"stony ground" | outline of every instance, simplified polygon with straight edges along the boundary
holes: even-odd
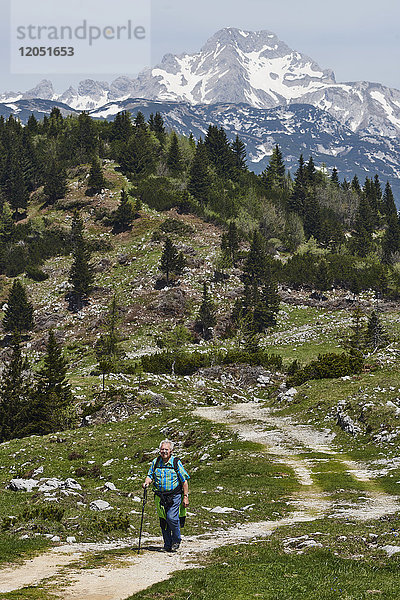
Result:
[[[256,400],[251,402],[232,405],[228,408],[218,407],[201,407],[196,410],[195,415],[228,425],[243,439],[261,443],[268,454],[276,461],[293,468],[301,487],[299,492],[289,500],[295,509],[289,516],[279,520],[239,524],[228,529],[214,531],[212,535],[186,536],[181,550],[176,554],[161,554],[160,539],[143,535],[143,552],[136,554],[137,539],[106,544],[69,544],[61,545],[17,567],[4,569],[0,575],[0,592],[4,593],[28,586],[42,586],[64,600],[121,600],[158,582],[167,579],[174,572],[198,565],[198,560],[206,553],[220,546],[252,541],[268,536],[282,526],[313,521],[322,518],[366,521],[392,514],[400,510],[399,499],[384,492],[375,481],[375,473],[365,464],[349,460],[332,446],[334,435],[330,430],[318,431],[309,426],[296,424],[291,418],[278,416]],[[346,502],[337,499],[321,489],[315,481],[321,459],[314,458],[306,459],[299,455],[310,452],[326,455],[326,461],[332,461],[332,469],[344,469],[354,480],[365,484],[366,488],[359,497]],[[121,557],[115,556],[109,564],[92,569],[83,568],[86,556],[95,552],[121,548],[127,550]],[[321,546],[317,536],[306,536],[299,541],[288,539],[287,544],[299,544],[305,547]],[[397,551],[395,546],[387,546],[386,550],[389,554]],[[227,512],[230,507],[219,507]]]

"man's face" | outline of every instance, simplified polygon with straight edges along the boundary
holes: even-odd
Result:
[[[170,446],[167,444],[162,444],[161,448],[160,449],[160,454],[164,462],[168,462],[172,452]]]

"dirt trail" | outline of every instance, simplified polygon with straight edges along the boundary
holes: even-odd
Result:
[[[52,583],[57,585],[56,592],[62,600],[121,600],[158,582],[166,579],[175,571],[196,566],[196,557],[221,546],[254,540],[268,536],[279,527],[323,517],[332,518],[351,518],[365,520],[396,512],[400,509],[398,499],[383,493],[378,487],[373,485],[373,477],[366,465],[343,459],[331,446],[334,436],[330,431],[318,432],[307,426],[297,425],[289,418],[277,417],[268,409],[262,407],[256,402],[233,405],[228,410],[218,407],[206,407],[195,410],[197,415],[229,426],[243,439],[263,444],[274,460],[291,467],[302,486],[301,491],[292,498],[293,513],[281,520],[242,524],[227,530],[218,530],[209,535],[185,537],[182,549],[176,554],[159,554],[160,538],[145,537],[143,545],[145,552],[140,556],[132,554],[124,557],[119,564],[88,570],[75,569],[76,562],[88,552],[98,551],[122,547],[135,547],[137,540],[108,544],[84,544],[62,545],[15,568],[8,568],[0,572],[0,593],[15,590],[28,585],[36,585],[46,579],[51,590]],[[345,466],[348,473],[360,482],[368,482],[369,490],[363,491],[357,503],[335,503],[330,496],[319,488],[312,477],[317,467],[315,460],[301,458],[298,454],[309,451],[322,453]]]

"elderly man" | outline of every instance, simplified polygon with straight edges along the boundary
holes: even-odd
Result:
[[[153,460],[145,480],[143,484],[143,488],[147,488],[152,482],[155,495],[155,501],[162,531],[164,542],[164,551],[168,551],[176,552],[179,548],[181,541],[180,520],[186,513],[186,509],[189,504],[188,487],[189,476],[182,464],[180,460],[172,455],[174,443],[169,440],[163,440],[160,445],[160,456]]]

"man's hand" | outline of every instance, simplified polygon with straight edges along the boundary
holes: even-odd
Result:
[[[182,503],[185,508],[187,508],[189,505],[189,499],[187,495],[184,495],[183,498]]]

